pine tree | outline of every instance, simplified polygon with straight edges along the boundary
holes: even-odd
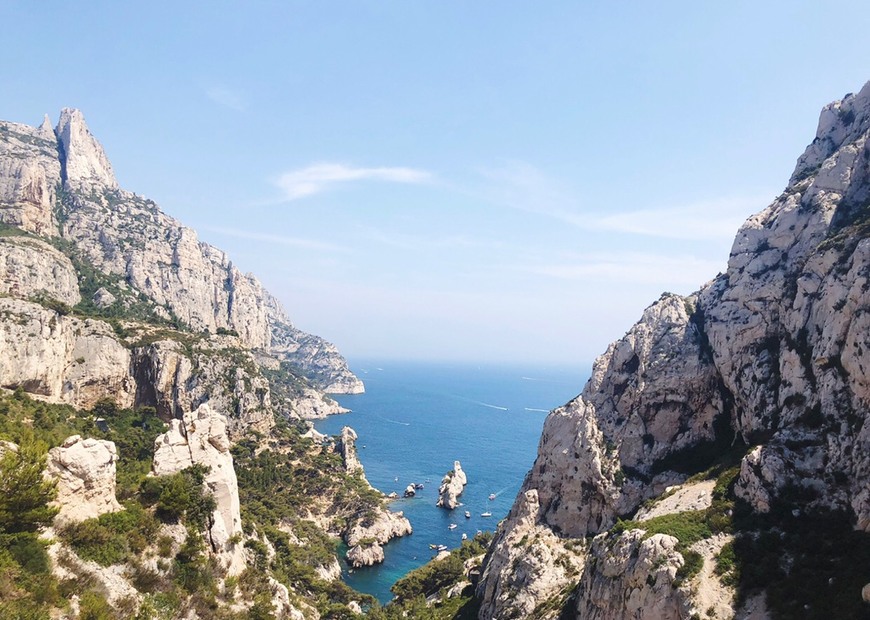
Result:
[[[33,441],[25,441],[17,450],[11,449],[4,450],[0,459],[0,534],[8,534],[24,532],[33,532],[44,526],[50,525],[57,512],[56,508],[47,505],[56,495],[55,482],[44,479],[43,475],[46,459],[46,449]]]

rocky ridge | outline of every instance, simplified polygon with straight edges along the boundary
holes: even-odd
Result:
[[[646,309],[639,322],[595,361],[592,375],[580,396],[547,416],[535,462],[506,521],[501,524],[487,558],[478,592],[482,598],[481,618],[556,617],[569,594],[575,602],[567,617],[588,618],[683,618],[707,613],[695,592],[680,587],[673,577],[690,550],[661,535],[641,539],[635,530],[607,534],[618,520],[634,514],[642,504],[744,446],[753,446],[740,461],[733,484],[734,501],[774,523],[782,519],[815,519],[844,514],[858,530],[870,531],[870,430],[865,418],[868,400],[870,273],[870,84],[823,109],[815,139],[800,158],[785,191],[767,209],[749,218],[736,235],[727,270],[688,298],[667,294]],[[568,546],[594,536],[581,577],[566,573],[554,558],[539,562],[532,573],[521,566],[535,552],[519,553],[512,546],[518,538],[539,536],[543,531]],[[533,602],[509,596],[505,587],[515,582],[537,593]],[[552,611],[529,615],[549,598],[563,601]],[[729,601],[726,616],[719,605],[716,618],[742,614],[736,601]],[[714,580],[709,558],[701,563],[701,575]],[[848,593],[849,600],[860,600],[860,591]],[[785,569],[782,580],[794,578]]]

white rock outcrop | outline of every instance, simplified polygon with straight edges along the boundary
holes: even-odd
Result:
[[[341,430],[336,447],[341,455],[346,473],[353,475],[359,474],[365,479],[363,467],[357,455],[355,444],[358,437],[355,431],[350,426],[344,426]]]
[[[372,566],[383,562],[385,558],[383,547],[377,542],[366,541],[350,548],[346,555],[346,559],[352,567],[357,568],[368,566]]]
[[[643,530],[631,530],[617,537],[615,541],[606,540],[603,536],[594,542],[590,551],[590,562],[594,558],[594,570],[585,571],[577,590],[575,612],[577,618],[595,618],[599,620],[681,620],[689,617],[685,609],[686,594],[675,587],[676,572],[683,564],[683,557],[676,549],[678,541],[674,537],[658,534],[645,539]]]
[[[80,300],[78,281],[73,265],[65,255],[47,243],[34,237],[13,236],[0,238],[0,293],[14,297],[25,298],[44,296],[74,307]]]
[[[61,184],[61,164],[57,156],[58,143],[51,128],[35,128],[22,124],[0,121],[0,200],[0,222],[19,227],[29,232],[47,236],[57,235],[57,223],[54,213],[54,206],[58,200],[57,189]]]
[[[89,130],[82,114],[78,109],[64,108],[61,112],[58,124],[55,130],[60,146],[65,181],[74,186],[93,187],[97,189],[117,189],[118,185],[110,163],[102,147]]]
[[[454,468],[444,476],[438,490],[439,498],[437,501],[436,506],[445,508],[451,510],[455,509],[459,504],[458,498],[462,493],[467,482],[467,477],[461,466],[460,460],[454,461]]]
[[[131,351],[120,343],[111,327],[102,321],[62,315],[41,305],[13,298],[0,298],[0,378],[0,386],[13,389],[21,385],[26,391],[53,402],[66,403],[86,410],[102,398],[110,397],[121,407],[131,407],[135,401],[136,383],[130,373]]]
[[[351,527],[346,534],[345,540],[349,546],[356,546],[361,540],[372,539],[381,544],[385,544],[393,538],[412,534],[413,529],[409,521],[402,512],[392,512],[385,509],[377,512],[371,522],[358,522]]]
[[[61,446],[51,449],[48,454],[45,473],[46,477],[56,481],[57,496],[53,504],[59,508],[59,512],[55,518],[55,523],[61,525],[67,523],[83,521],[106,513],[120,511],[122,507],[115,496],[117,451],[113,442],[91,438],[84,439],[77,434],[66,439]]]
[[[371,520],[355,522],[344,534],[344,539],[349,548],[346,557],[349,563],[354,567],[367,566],[383,562],[384,558],[383,546],[392,539],[412,534],[413,530],[410,522],[402,512],[392,512],[385,509],[379,509]]]
[[[481,611],[480,618],[521,619],[532,617],[535,610],[544,602],[559,598],[575,584],[586,562],[586,542],[558,537],[552,529],[539,523],[541,507],[536,490],[529,490],[522,494],[514,504],[508,517],[499,524],[492,544],[483,564],[477,594],[487,603],[487,609]]]
[[[153,473],[158,476],[174,474],[194,465],[201,465],[208,468],[204,483],[207,489],[213,496],[217,504],[208,533],[212,550],[221,562],[228,575],[238,575],[245,567],[243,547],[230,539],[242,537],[242,531],[237,479],[234,469],[225,417],[207,404],[202,404],[193,412],[185,413],[182,420],[171,420],[169,431],[159,436],[155,442]]]

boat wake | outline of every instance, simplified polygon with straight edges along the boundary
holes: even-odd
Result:
[[[477,404],[490,408],[505,411],[510,410],[506,407],[499,406],[478,401]]]
[[[410,426],[410,422],[405,422],[389,419],[379,415],[376,415],[377,418],[387,422],[399,425]]]
[[[527,407],[523,409],[527,410],[525,411],[542,412],[549,412],[549,410],[545,409],[535,408],[531,408]]]
[[[491,494],[491,499],[494,499],[494,497],[497,497],[515,485],[509,485]]]

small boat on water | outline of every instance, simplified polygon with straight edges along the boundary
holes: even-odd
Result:
[[[416,483],[415,482],[414,487],[416,490],[420,490],[424,488],[424,484],[420,483]]]
[[[429,548],[433,550],[437,549],[439,545],[429,543]]]
[[[465,511],[465,517],[467,518],[471,518],[471,514],[470,511]]]
[[[457,524],[453,523],[452,523],[448,525],[448,529],[450,529],[452,530],[457,528],[458,527]]]
[[[489,501],[490,500],[495,500],[496,498],[497,497],[495,493],[493,493],[488,496]]]
[[[441,552],[443,551],[447,551],[448,547],[447,546],[442,544],[443,545],[439,545],[436,547],[437,551]]]
[[[492,513],[487,511],[488,512],[481,513],[480,517],[491,517],[492,515]]]
[[[461,539],[462,540],[467,540],[467,537],[468,539],[467,533],[463,533]]]

